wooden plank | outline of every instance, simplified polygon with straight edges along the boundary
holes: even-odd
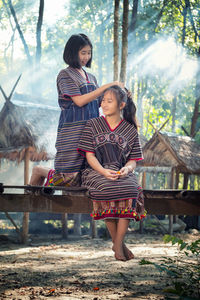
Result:
[[[71,213],[90,213],[92,209],[92,203],[85,194],[81,194],[70,196],[72,195],[38,195],[16,194],[0,194],[0,211],[15,212],[40,212]]]
[[[14,189],[21,190],[29,190],[34,192],[35,191],[43,191],[47,193],[52,190],[53,191],[66,191],[64,192],[73,191],[77,192],[80,191],[87,191],[87,188],[83,187],[75,186],[67,187],[61,186],[57,186],[47,187],[43,186],[25,185],[5,185],[2,183],[0,183],[0,193],[2,193],[9,189],[16,190]]]
[[[77,192],[77,195],[75,191],[67,195],[37,195],[15,194],[0,194],[0,211],[15,212],[33,212],[66,213],[91,213],[92,209],[92,201],[88,198],[86,193],[82,192]],[[182,193],[178,190],[172,190],[156,191],[144,190],[145,200],[145,207],[148,213],[148,214],[152,214],[193,215],[200,215],[200,191],[183,191]]]

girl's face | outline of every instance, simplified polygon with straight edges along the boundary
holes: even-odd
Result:
[[[91,47],[88,45],[87,45],[84,47],[80,50],[79,49],[78,55],[81,67],[85,66],[87,63],[91,58]]]
[[[105,93],[101,103],[101,107],[104,115],[107,116],[120,116],[120,112],[123,108],[125,105],[125,103],[121,103],[119,107],[119,105],[115,95],[112,91],[109,91]]]

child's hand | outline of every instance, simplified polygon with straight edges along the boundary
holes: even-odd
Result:
[[[117,172],[117,174],[121,177],[123,177],[129,174],[130,170],[129,171],[129,167],[126,166],[122,168],[121,167],[120,171]]]
[[[113,180],[117,180],[119,176],[116,171],[115,171],[108,169],[104,169],[104,171],[103,175],[108,179]]]

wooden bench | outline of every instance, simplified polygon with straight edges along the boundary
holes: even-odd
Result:
[[[67,213],[80,213],[84,214],[91,213],[92,209],[92,202],[89,197],[88,191],[84,188],[78,187],[45,187],[12,186],[0,184],[0,212],[37,212],[60,213],[64,214]],[[173,215],[181,215],[200,216],[200,191],[180,190],[144,190],[145,206],[148,214],[153,215],[170,215],[171,217],[169,224],[169,233],[172,234]],[[24,194],[25,189],[29,189],[35,191],[41,192],[37,195],[33,194]],[[11,191],[18,191],[18,193],[11,193]],[[65,194],[56,194],[59,192],[63,192]]]

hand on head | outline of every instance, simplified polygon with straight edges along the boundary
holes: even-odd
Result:
[[[114,80],[113,85],[116,85],[122,88],[123,90],[124,88],[124,83],[123,82],[115,81]]]

